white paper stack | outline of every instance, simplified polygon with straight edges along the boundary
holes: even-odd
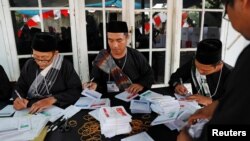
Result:
[[[132,100],[130,104],[131,113],[151,113],[150,102],[145,100]]]
[[[0,124],[1,125],[0,132],[0,140],[2,141],[6,140],[11,141],[30,140],[32,140],[39,135],[43,128],[44,128],[48,121],[48,118],[45,117],[41,115],[31,115],[33,116],[23,117],[0,118]]]
[[[126,111],[123,106],[118,106],[114,107],[101,107],[99,112],[99,116],[101,129],[101,133],[105,135],[105,137],[111,138],[112,137],[116,135],[123,134],[131,132],[132,129],[129,123],[130,122],[132,121],[131,116]]]
[[[90,98],[96,100],[101,98],[102,94],[96,91],[88,89],[84,89],[81,94]]]
[[[110,105],[110,99],[107,98],[99,99],[94,100],[94,99],[87,97],[80,97],[76,103],[73,105],[82,109],[96,109],[104,106],[109,107]]]
[[[1,111],[0,109],[0,117],[10,116],[16,111],[13,107],[13,105],[9,105],[5,106]]]
[[[146,100],[151,102],[155,99],[157,99],[163,97],[163,95],[152,91],[150,90],[149,90],[141,94],[140,95],[140,99],[142,100]]]
[[[128,102],[132,100],[133,99],[139,95],[137,94],[131,94],[126,91],[125,91],[121,93],[116,95],[115,98],[122,100],[126,102]]]
[[[122,141],[154,141],[146,132],[143,132],[139,133],[135,135],[127,137],[121,140]]]
[[[180,108],[179,102],[174,98],[170,96],[164,96],[158,99],[155,99],[152,101],[151,108],[153,111],[161,115],[176,112],[176,111],[178,112]]]

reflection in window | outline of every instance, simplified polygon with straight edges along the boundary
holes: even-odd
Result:
[[[195,51],[188,51],[186,52],[181,52],[180,57],[180,67],[187,63],[189,61],[194,58],[195,54]]]
[[[203,7],[202,6],[202,0],[183,0],[183,8],[194,9]]]
[[[13,27],[15,34],[16,43],[17,47],[17,52],[19,55],[26,54],[31,54],[31,42],[34,36],[37,32],[41,32],[40,21],[41,21],[39,16],[35,14],[39,13],[38,12],[37,10],[23,10],[21,11],[12,11],[11,13],[13,21]]]
[[[10,6],[13,7],[38,7],[38,0],[9,0]]]
[[[85,0],[85,7],[102,7],[102,0]]]
[[[200,36],[201,24],[200,26],[201,20],[201,12],[195,12],[192,11],[188,12],[183,12],[182,15],[182,25],[181,44],[181,48],[187,48],[196,47],[198,42],[199,42]]]
[[[166,45],[166,28],[167,18],[167,14],[164,12],[155,12],[153,15],[153,48],[164,48]]]
[[[164,70],[165,62],[165,52],[153,52],[152,57],[152,67],[154,74],[154,78],[157,84],[164,83],[164,72],[165,68]]]
[[[206,0],[205,4],[205,8],[210,9],[223,9],[223,5],[220,0]]]
[[[203,39],[211,38],[216,39],[220,39],[220,33],[222,18],[222,12],[207,12],[205,13],[204,26],[203,35]]]
[[[70,22],[70,18],[69,11],[66,9],[63,9],[59,10],[49,10],[43,11],[44,30],[46,32],[48,32],[57,37],[58,43],[58,48],[59,52],[72,52],[71,33]]]
[[[167,0],[153,0],[153,7],[151,8],[158,9],[166,9],[167,7]]]
[[[135,36],[136,44],[136,48],[149,48],[149,43],[150,27],[149,12],[138,12],[140,13],[135,13]]]
[[[102,11],[86,11],[86,18],[87,26],[86,24],[87,34],[87,40],[88,50],[91,51],[96,51],[100,50],[104,48],[103,39],[103,28],[102,15]]]
[[[44,7],[69,7],[69,3],[68,0],[41,0],[43,8]]]
[[[135,9],[146,9],[150,7],[150,1],[148,0],[135,0]]]

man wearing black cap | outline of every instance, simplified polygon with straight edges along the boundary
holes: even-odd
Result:
[[[81,82],[79,77],[75,71],[71,63],[65,59],[58,53],[57,48],[57,43],[56,38],[52,35],[48,33],[37,33],[34,38],[32,42],[33,58],[28,60],[23,67],[19,78],[16,84],[14,94],[13,92],[14,105],[13,105],[16,110],[24,109],[31,106],[30,113],[34,113],[39,112],[49,107],[54,104],[61,107],[64,107],[74,103],[80,96],[81,90]]]
[[[149,89],[154,82],[153,73],[151,68],[148,63],[146,59],[141,53],[134,49],[127,47],[128,39],[129,38],[128,34],[128,30],[126,22],[118,21],[113,21],[108,23],[107,34],[109,49],[105,50],[101,50],[95,59],[93,63],[93,67],[92,71],[91,78],[94,78],[94,81],[88,85],[90,88],[102,92],[115,92],[127,90],[130,93],[137,93],[141,91],[145,88],[145,89]]]
[[[200,104],[206,106],[212,103],[212,99],[213,100],[219,99],[222,95],[221,94],[223,90],[223,86],[225,82],[231,71],[232,67],[225,63],[221,61],[222,45],[221,41],[217,39],[206,39],[198,43],[197,51],[194,59],[185,64],[174,73],[172,74],[169,82],[170,86],[174,87],[176,93],[184,96],[187,92],[187,90],[184,86],[180,81],[187,82],[191,82],[192,86],[193,93],[196,94],[187,97],[188,100],[196,100]]]
[[[232,138],[233,135],[234,140],[247,141],[249,140],[250,111],[249,113],[247,109],[250,105],[249,98],[250,100],[250,93],[249,95],[250,88],[249,84],[250,76],[250,43],[244,49],[239,56],[237,60],[234,68],[231,73],[227,83],[225,86],[225,90],[223,93],[223,98],[217,100],[210,105],[197,111],[196,113],[189,118],[189,124],[194,124],[198,122],[196,120],[209,119],[209,122],[204,126],[199,138],[192,138],[185,128],[181,131],[177,138],[177,141],[189,141],[193,140],[198,141],[202,141],[215,140],[219,138],[222,140],[226,138]],[[246,40],[250,41],[250,0],[221,0],[225,7],[225,17],[228,13],[228,17],[234,29],[240,33]],[[216,132],[221,135],[216,134],[212,135]],[[240,133],[245,133],[245,135],[239,134]]]

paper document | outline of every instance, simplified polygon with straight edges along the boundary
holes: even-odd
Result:
[[[115,98],[128,102],[132,100],[133,99],[139,95],[137,94],[131,94],[126,91],[125,91],[121,93],[116,95]]]
[[[13,105],[9,105],[5,106],[1,111],[0,109],[0,117],[6,116],[10,116],[16,111],[13,107]]]
[[[102,95],[102,94],[96,91],[87,89],[84,89],[81,94],[90,98],[95,99],[93,100],[100,99]]]

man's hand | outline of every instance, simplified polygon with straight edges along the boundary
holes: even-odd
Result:
[[[29,113],[31,114],[43,111],[45,109],[53,105],[56,101],[57,100],[53,97],[49,97],[38,101],[31,106]]]
[[[192,139],[187,130],[189,129],[186,127],[184,127],[180,132],[178,136],[177,137],[177,141],[192,141]]]
[[[18,96],[14,101],[13,106],[15,110],[21,110],[27,108],[27,105],[29,101],[28,100],[23,98],[21,100]]]
[[[211,102],[213,103],[201,109],[197,110],[194,114],[189,117],[188,122],[189,125],[194,124],[196,123],[198,119],[206,119],[210,120],[212,117],[214,112],[218,105],[219,101],[217,100],[213,102]]]
[[[132,84],[125,90],[129,93],[134,94],[139,92],[143,90],[144,87],[142,85],[138,84]]]
[[[175,88],[175,91],[177,94],[184,95],[187,93],[188,93],[188,92],[187,88],[183,85],[181,84],[177,84]]]
[[[96,90],[97,86],[97,83],[93,82],[87,82],[83,84],[82,83],[82,88],[85,89],[87,88],[91,90]]]
[[[204,96],[197,94],[189,96],[185,99],[190,100],[194,100],[198,103],[202,105],[207,106],[213,102],[211,98],[209,97]]]

